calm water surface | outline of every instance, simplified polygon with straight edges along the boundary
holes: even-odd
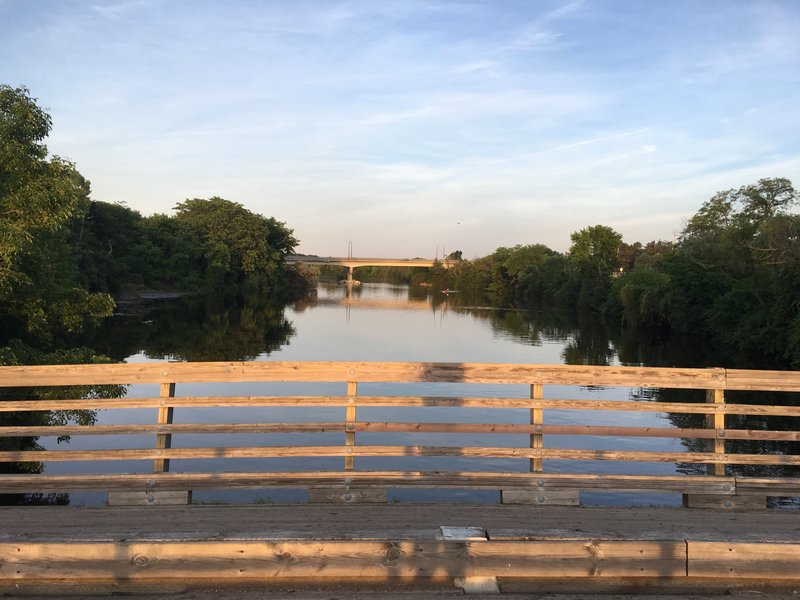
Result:
[[[459,294],[447,295],[429,289],[385,284],[364,284],[348,293],[344,286],[321,284],[315,297],[287,307],[258,303],[230,305],[205,299],[194,298],[158,303],[146,311],[125,309],[94,343],[115,358],[131,362],[175,360],[394,361],[620,364],[620,352],[631,354],[624,341],[612,342],[599,324],[571,322],[555,315],[484,307]],[[290,408],[175,409],[175,422],[274,422],[343,420],[344,408],[294,409]],[[358,420],[400,421],[528,422],[527,410],[454,409],[430,407],[417,409],[359,408]],[[398,469],[527,471],[527,459],[502,459],[412,457],[387,459],[356,458],[356,469]],[[344,394],[343,384],[249,384],[178,384],[175,395]],[[246,459],[234,461],[198,460],[172,461],[171,470],[191,472],[219,469],[256,470],[341,469],[341,458],[310,459]],[[357,444],[528,446],[527,436],[392,434],[358,434]],[[242,445],[342,444],[343,434],[260,434],[236,436],[173,436],[173,447]],[[621,424],[645,427],[702,426],[702,421],[686,424],[665,413],[611,413],[545,410],[546,424]],[[546,447],[672,451],[686,451],[686,443],[679,439],[622,439],[546,436]],[[588,473],[657,473],[700,472],[690,465],[627,463],[596,461],[546,461],[545,470]],[[195,492],[196,502],[302,501],[307,495],[301,490],[264,490]],[[429,384],[425,392],[446,396],[528,397],[530,387],[453,384]],[[626,400],[642,395],[637,389],[558,386],[545,386],[545,397]],[[390,497],[398,501],[442,499],[496,502],[499,494],[491,491],[448,491],[390,490]],[[582,494],[582,502],[598,504],[680,504],[677,494]],[[154,436],[116,436],[110,439],[91,436],[71,439],[69,449],[154,447]],[[119,410],[98,412],[98,423],[147,423],[155,421],[154,410]],[[400,385],[361,384],[359,394],[414,394]],[[107,463],[112,472],[150,472],[150,460]],[[53,463],[46,466],[46,473],[89,471],[89,463]],[[128,397],[158,396],[158,385],[130,386]],[[103,503],[104,495],[74,493],[71,502]],[[45,447],[54,447],[55,440],[42,440]]]

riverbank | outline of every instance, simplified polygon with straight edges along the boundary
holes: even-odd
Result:
[[[148,301],[159,300],[168,300],[196,295],[196,292],[181,290],[159,290],[144,289],[140,290],[127,290],[114,298],[117,304],[130,304]]]

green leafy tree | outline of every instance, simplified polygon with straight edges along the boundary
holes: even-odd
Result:
[[[38,106],[25,87],[15,88],[0,84],[0,293],[6,292],[25,275],[19,272],[18,263],[20,256],[34,246],[39,235],[61,230],[88,194],[88,183],[75,169],[73,164],[58,157],[47,158],[47,149],[43,142],[51,130],[51,117]]]
[[[77,262],[68,241],[68,226],[76,214],[88,205],[89,184],[77,171],[72,163],[57,157],[48,158],[47,149],[43,142],[51,129],[51,118],[34,101],[25,87],[15,88],[0,84],[0,324],[0,339],[31,337],[36,344],[53,344],[58,334],[79,332],[87,325],[96,323],[112,313],[114,304],[109,295],[91,293],[79,284]]]
[[[572,298],[581,309],[597,309],[606,301],[609,292],[612,273],[616,272],[620,264],[619,249],[622,242],[622,236],[611,228],[603,225],[595,225],[570,234],[572,242],[568,255],[572,271],[572,280],[566,283],[567,288],[573,295],[577,290],[577,298]]]
[[[246,286],[265,287],[278,287],[283,273],[285,256],[292,252],[297,243],[291,230],[272,218],[266,218],[251,212],[240,204],[217,197],[207,199],[190,199],[178,204],[176,208],[176,219],[196,232],[202,241],[202,253],[208,280],[212,287]]]
[[[622,236],[611,228],[603,225],[595,225],[570,234],[572,242],[569,252],[570,262],[582,273],[595,275],[599,277],[607,277],[619,267],[619,261],[618,252],[622,242]]]
[[[799,198],[790,181],[783,178],[774,178],[718,193],[708,200],[688,222],[676,247],[662,243],[652,248],[651,256],[644,254],[636,259],[634,269],[616,281],[606,308],[609,313],[620,315],[624,323],[630,326],[664,329],[694,337],[702,336],[705,341],[732,350],[800,364],[800,217],[789,212]]]

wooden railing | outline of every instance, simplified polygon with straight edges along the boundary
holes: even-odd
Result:
[[[763,506],[766,496],[800,496],[800,461],[798,428],[754,429],[726,427],[726,416],[780,417],[784,425],[798,423],[800,408],[787,396],[758,398],[756,403],[727,403],[728,391],[800,392],[800,372],[548,365],[456,363],[250,362],[242,363],[181,363],[0,367],[0,386],[8,399],[0,401],[0,415],[58,411],[136,409],[154,409],[153,422],[133,424],[0,425],[0,438],[153,435],[156,443],[150,448],[85,449],[0,450],[0,463],[41,464],[68,461],[97,461],[92,473],[29,473],[0,475],[0,493],[95,491],[132,494],[146,502],[159,504],[159,492],[181,492],[198,489],[296,487],[310,488],[310,500],[386,500],[385,488],[436,487],[500,488],[505,502],[546,503],[577,503],[579,491],[681,492],[692,506],[746,507]],[[238,382],[339,383],[339,395],[250,395],[178,396],[183,384]],[[211,447],[173,447],[173,438],[193,434],[290,434],[335,433],[341,435],[336,445],[260,445]],[[174,423],[175,413],[197,407],[296,407],[305,416],[298,422]],[[180,470],[181,461],[192,459],[273,459],[341,457],[341,467],[328,469],[189,472]],[[576,473],[552,470],[553,461],[601,461],[705,465],[708,474],[664,473],[663,469],[642,474]],[[30,389],[159,383],[159,397],[99,399],[95,398],[27,399]],[[705,391],[705,401],[598,400],[585,397],[587,386]],[[706,420],[696,427],[625,426],[625,415],[642,412],[698,415]],[[467,443],[456,445],[376,444],[372,435],[363,443],[364,434],[401,434],[408,440],[431,434],[466,437]],[[622,439],[627,438],[697,440],[704,448],[670,451],[620,448]],[[552,411],[586,411],[585,416],[611,411],[621,420],[619,425],[549,423],[547,416]],[[562,435],[573,444],[577,436],[597,436],[614,441],[614,449],[553,448],[547,440]],[[427,468],[364,470],[363,457],[402,458],[406,463],[424,459]],[[358,410],[389,406],[409,417],[401,421],[364,420]],[[116,473],[107,464],[122,460],[153,461],[153,473]],[[736,442],[788,442],[786,452],[742,452],[734,448]],[[422,422],[419,418],[419,407],[459,408],[452,421]],[[364,395],[364,384],[398,384],[417,395]],[[342,419],[319,421],[313,416],[320,407],[340,407]],[[430,395],[431,383],[460,384],[455,395]],[[463,390],[474,384],[492,384],[491,398],[477,394],[465,396]],[[466,459],[481,459],[478,469],[446,467]],[[480,423],[469,417],[471,409],[482,409]],[[785,469],[782,477],[769,472],[777,467]],[[752,477],[736,472],[742,465]],[[571,395],[584,397],[560,397],[566,388]],[[763,467],[770,476],[757,473]]]

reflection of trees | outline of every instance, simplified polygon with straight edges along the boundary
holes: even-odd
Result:
[[[797,431],[800,427],[800,418],[765,415],[726,415],[726,429],[740,429],[770,431]],[[790,455],[800,454],[800,443],[788,441],[736,440],[725,440],[725,451],[732,453]],[[797,405],[800,401],[800,394],[790,393],[733,391],[725,393],[727,403],[762,405]],[[705,394],[704,390],[649,389],[633,392],[632,399],[662,402],[705,402]],[[744,465],[732,464],[726,466],[726,474],[730,476],[800,477],[800,467],[789,465]],[[674,427],[702,429],[706,427],[706,416],[699,414],[668,413],[668,418]],[[687,452],[708,452],[708,440],[689,438],[680,440]],[[706,466],[692,463],[681,463],[677,465],[677,472],[696,475],[706,473]]]
[[[616,354],[615,350],[611,347],[608,334],[600,319],[595,315],[582,312],[579,316],[579,323],[573,334],[567,341],[562,355],[566,364],[581,365],[609,365]]]
[[[49,400],[78,398],[97,399],[117,398],[125,395],[126,387],[121,385],[92,385],[90,386],[70,386],[39,388],[32,387],[14,388],[0,388],[0,402],[7,400]],[[96,420],[96,410],[62,410],[60,411],[0,412],[0,426],[42,426],[93,425]],[[31,493],[33,494],[0,494],[0,505],[69,504],[69,495],[64,493],[52,494]],[[0,437],[0,451],[22,451],[43,450],[37,436],[26,437]],[[45,364],[62,364],[82,362],[91,362],[92,353],[86,349],[68,350],[69,357],[52,354],[46,356],[41,362]],[[0,463],[0,474],[41,473],[44,469],[44,464],[37,462],[17,462],[15,463]],[[57,443],[66,443],[70,438],[61,436],[57,439]]]
[[[273,298],[254,295],[225,297],[217,295],[204,295],[158,302],[143,313],[116,317],[103,331],[98,332],[96,345],[102,351],[119,360],[142,351],[151,358],[171,358],[188,361],[251,360],[261,354],[272,352],[284,345],[295,330],[284,314],[284,302]]]
[[[308,309],[317,306],[318,302],[318,291],[316,287],[308,293],[294,300],[292,304],[292,309],[297,313],[303,313]]]
[[[529,311],[513,309],[487,307],[485,303],[468,294],[459,294],[446,298],[454,309],[465,312],[478,319],[489,321],[494,332],[509,336],[523,344],[539,346],[546,341],[557,341],[565,344],[562,356],[567,364],[607,365],[614,359],[615,351],[609,341],[609,336],[602,321],[597,315],[588,313],[577,314],[544,308]]]
[[[634,328],[625,329],[606,325],[614,346],[617,350],[621,364],[672,367],[716,367],[758,369],[772,369],[781,368],[762,354],[758,355],[735,347],[716,344],[709,340],[704,344],[698,343],[696,338],[685,335],[660,331],[647,331]]]
[[[485,320],[490,322],[493,332],[505,335],[525,344],[537,346],[548,340],[564,340],[575,330],[568,322],[561,320],[553,313],[541,312],[530,312],[512,309],[495,309],[478,307],[468,308],[459,309],[469,314],[474,318]]]
[[[578,315],[543,309],[527,311],[511,309],[499,309],[469,306],[469,296],[459,296],[455,302],[461,311],[467,312],[473,317],[489,321],[494,331],[512,338],[527,345],[540,345],[546,341],[564,342],[563,359],[568,364],[608,365],[614,357],[615,352],[609,341],[609,336],[601,320],[595,315],[584,314]]]

